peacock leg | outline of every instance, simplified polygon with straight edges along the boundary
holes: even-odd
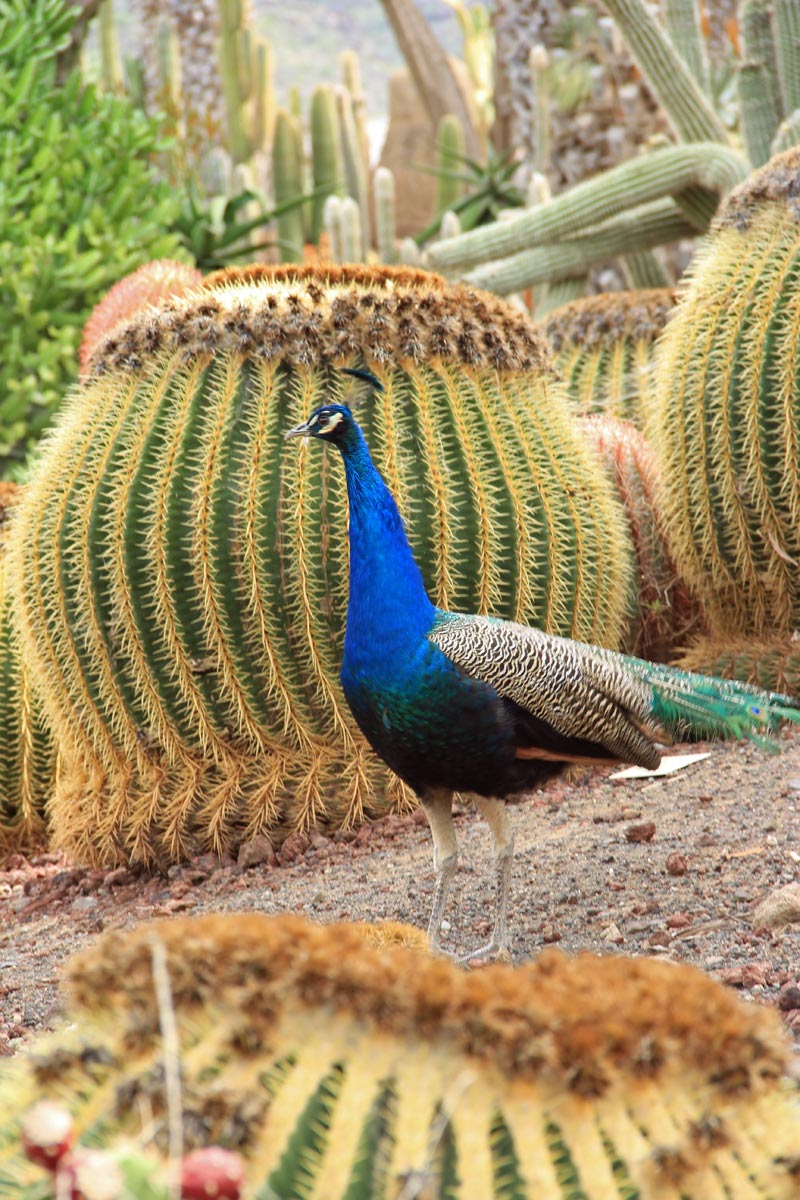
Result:
[[[476,796],[473,802],[489,825],[495,853],[496,881],[496,894],[494,924],[491,940],[487,945],[459,958],[461,962],[484,958],[502,958],[510,960],[507,924],[514,842],[513,832],[506,804],[500,799]]]
[[[433,906],[428,928],[428,938],[431,949],[440,950],[441,927],[447,898],[456,868],[458,851],[452,816],[452,792],[446,789],[436,789],[429,792],[421,799],[432,833],[434,845],[434,865],[436,877]]]

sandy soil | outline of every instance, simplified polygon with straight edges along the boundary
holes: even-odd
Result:
[[[764,753],[751,744],[683,748],[689,751],[711,749],[711,757],[663,780],[612,782],[606,769],[556,781],[513,807],[516,844],[511,911],[515,961],[535,955],[545,944],[557,943],[566,950],[657,956],[698,965],[754,1001],[778,1006],[800,1049],[800,923],[775,933],[753,921],[754,906],[778,888],[800,880],[800,731],[785,735],[778,754]],[[12,1054],[39,1029],[51,1027],[58,1015],[60,970],[66,957],[102,930],[127,927],[153,916],[214,911],[304,912],[317,921],[388,918],[425,925],[434,882],[430,837],[422,812],[326,837],[293,835],[276,856],[268,843],[252,856],[263,860],[249,867],[206,855],[157,877],[74,868],[59,855],[12,856],[0,871],[0,1054]],[[488,830],[470,808],[463,808],[456,819],[462,859],[449,909],[448,945],[460,952],[481,944],[488,934],[492,895]]]

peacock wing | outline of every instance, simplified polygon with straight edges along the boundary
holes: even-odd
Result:
[[[534,719],[534,724],[554,732],[558,743],[568,748],[573,739],[579,751],[574,754],[562,751],[540,757],[591,759],[591,747],[602,748],[602,756],[654,769],[661,759],[652,739],[652,688],[626,668],[624,656],[596,647],[547,634],[537,629],[493,618],[442,613],[427,636],[464,672],[487,683]],[[521,757],[534,756],[523,745],[518,752]]]

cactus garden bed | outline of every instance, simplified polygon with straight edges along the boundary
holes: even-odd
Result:
[[[608,770],[595,770],[569,781],[557,781],[524,801],[512,811],[517,842],[512,899],[515,961],[531,957],[551,943],[565,949],[652,956],[698,965],[757,1003],[779,1007],[800,1048],[800,921],[783,929],[770,929],[754,915],[758,904],[788,887],[800,894],[800,737],[787,735],[778,754],[768,755],[749,745],[714,746],[709,758],[662,780],[612,782]],[[74,868],[60,856],[9,857],[0,871],[0,1055],[14,1054],[39,1029],[51,1027],[57,1015],[59,977],[65,958],[105,929],[126,928],[151,917],[227,911],[301,912],[318,921],[391,918],[423,926],[429,913],[433,883],[430,836],[421,813],[391,817],[331,837],[294,835],[282,847],[278,858],[266,841],[244,846],[238,863],[205,855],[173,868],[164,876]],[[456,820],[463,855],[450,917],[449,943],[462,950],[485,939],[490,891],[486,827],[467,809]]]

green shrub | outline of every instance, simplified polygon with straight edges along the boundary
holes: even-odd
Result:
[[[63,0],[0,0],[0,291],[0,475],[24,456],[25,450],[48,423],[58,401],[77,374],[77,352],[83,324],[97,301],[119,278],[153,257],[174,256],[179,242],[170,229],[178,207],[167,185],[157,179],[151,161],[160,147],[155,123],[123,97],[99,94],[75,72],[60,86],[56,79],[57,56],[68,41],[75,11]]]

